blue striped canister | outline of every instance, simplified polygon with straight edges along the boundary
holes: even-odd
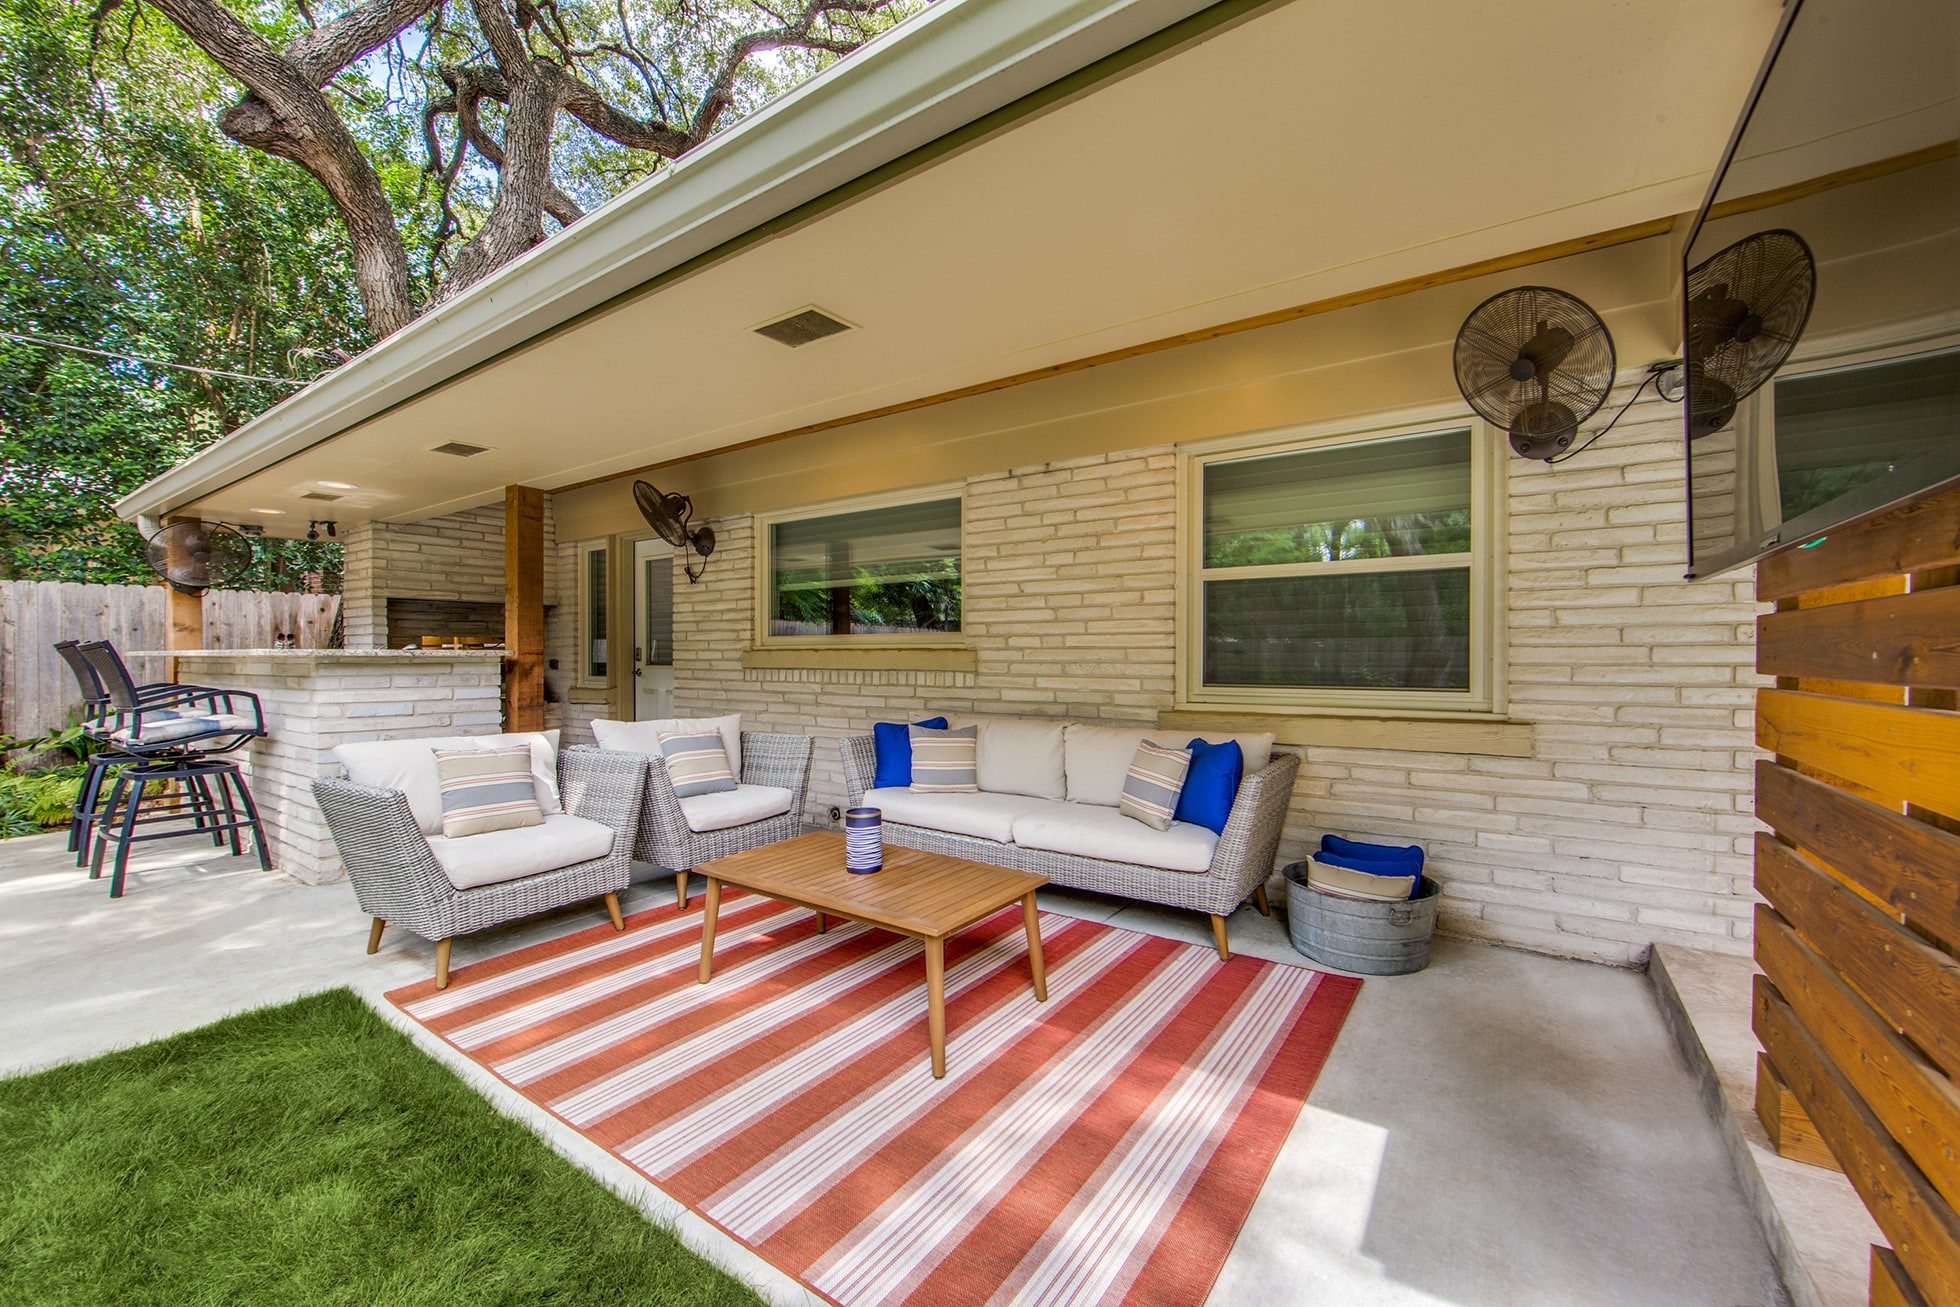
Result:
[[[846,870],[855,874],[876,872],[882,868],[882,815],[880,809],[873,807],[849,808],[845,815],[846,857]]]

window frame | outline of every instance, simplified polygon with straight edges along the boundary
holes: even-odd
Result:
[[[1506,472],[1502,443],[1486,422],[1459,406],[1404,412],[1384,419],[1298,425],[1178,446],[1175,707],[1181,711],[1256,711],[1336,716],[1459,719],[1502,719],[1505,706],[1505,681],[1503,605],[1505,549],[1504,487]],[[1467,429],[1471,440],[1471,547],[1465,565],[1470,574],[1470,687],[1464,691],[1204,685],[1205,584],[1208,580],[1415,570],[1422,565],[1397,558],[1234,568],[1203,567],[1204,471],[1210,464]]]
[[[577,600],[575,656],[577,660],[573,682],[576,687],[605,689],[611,685],[615,666],[609,630],[593,631],[591,556],[595,553],[604,554],[602,589],[607,606],[607,627],[611,625],[613,600],[611,583],[613,562],[611,538],[596,538],[576,543],[576,584]],[[606,675],[592,675],[590,652],[595,635],[608,640]]]
[[[966,594],[967,517],[964,500],[964,482],[952,482],[897,491],[851,497],[754,515],[753,648],[789,650],[854,649],[956,649],[966,647]],[[956,501],[960,506],[961,628],[958,632],[920,633],[904,635],[832,635],[782,636],[771,633],[773,588],[772,539],[774,525],[876,510],[946,501]]]

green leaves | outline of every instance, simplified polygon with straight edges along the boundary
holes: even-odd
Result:
[[[91,50],[88,7],[43,0],[0,0],[0,314],[7,330],[109,351],[261,375],[309,379],[370,343],[352,284],[340,220],[314,183],[290,165],[242,148],[220,136],[211,119],[234,93],[175,28],[134,5],[112,12],[99,45]],[[18,341],[0,340],[0,577],[147,582],[140,535],[113,517],[112,501],[290,394],[293,388],[92,357]],[[235,584],[291,587],[302,570],[339,568],[337,547],[276,544],[262,551],[260,573]],[[397,153],[396,176],[413,179],[416,163]],[[402,189],[412,214],[416,187],[411,179]]]

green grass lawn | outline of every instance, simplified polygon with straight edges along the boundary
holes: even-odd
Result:
[[[486,1102],[349,992],[340,990],[232,1018],[167,1040],[0,1083],[0,1304],[96,1304],[752,1304],[760,1301]]]

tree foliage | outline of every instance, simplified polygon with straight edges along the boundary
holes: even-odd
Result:
[[[925,0],[354,0],[337,8],[296,0],[302,27],[210,0],[101,0],[100,16],[145,2],[167,16],[243,90],[215,119],[222,132],[254,149],[295,162],[318,182],[342,219],[367,323],[378,338],[399,329],[427,307],[479,281],[631,182],[705,141],[718,127],[922,7]],[[418,121],[428,170],[441,194],[437,222],[426,234],[431,260],[417,266],[412,232],[370,150],[374,122],[396,123]]]
[[[299,379],[315,376],[370,343],[335,212],[311,181],[289,166],[239,148],[216,133],[209,119],[230,93],[206,60],[170,25],[135,11],[122,15],[93,48],[89,14],[52,0],[0,0],[0,314],[9,333],[231,372]],[[111,513],[112,501],[292,392],[293,387],[92,356],[0,338],[0,573],[26,579],[149,581],[140,536]],[[337,546],[267,542],[255,573],[231,584],[288,588],[303,571],[337,567]],[[434,213],[433,192],[400,142],[377,136],[372,146],[404,211]]]
[[[112,516],[112,501],[289,395],[295,386],[218,374],[306,381],[340,363],[660,166],[917,9],[922,0],[250,0],[0,0],[0,331],[214,370],[205,373],[0,340],[0,577],[147,581],[139,536]],[[288,588],[309,570],[338,570],[338,545],[266,541],[242,586]]]

